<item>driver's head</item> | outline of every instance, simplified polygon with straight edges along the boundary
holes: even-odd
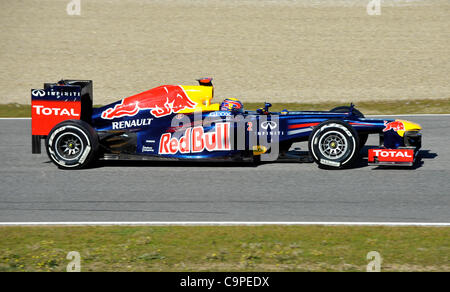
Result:
[[[221,105],[220,108],[221,111],[229,111],[235,113],[243,113],[244,111],[244,107],[242,102],[237,99],[233,98],[228,98],[224,100]]]

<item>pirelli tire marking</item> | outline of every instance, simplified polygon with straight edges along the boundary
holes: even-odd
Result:
[[[340,167],[341,165],[341,163],[339,162],[337,162],[329,160],[324,159],[320,159],[320,163],[326,165],[336,167]]]
[[[48,150],[54,162],[64,167],[70,168],[77,167],[83,164],[86,160],[92,149],[89,138],[83,130],[74,126],[69,125],[56,129],[48,139]],[[58,158],[59,155],[53,151],[53,142],[56,136],[61,132],[67,129],[74,129],[78,132],[82,133],[86,141],[86,145],[84,145],[84,141],[76,134],[72,132],[71,134],[75,136],[79,137],[80,142],[82,143],[82,147],[81,156],[77,156],[76,158],[80,157],[75,164],[68,164],[64,161],[62,157]]]
[[[352,132],[348,128],[341,124],[337,123],[329,123],[331,124],[326,124],[320,127],[314,134],[312,138],[312,143],[311,152],[316,160],[320,162],[321,164],[334,167],[340,167],[348,163],[353,157],[355,153],[356,149],[356,141],[354,136]],[[334,161],[329,159],[319,158],[315,151],[314,146],[317,146],[320,140],[319,136],[322,132],[329,128],[338,128],[345,132],[345,134],[352,140],[353,144],[351,153],[348,157],[344,162]],[[347,143],[346,147],[349,147],[348,143]],[[324,157],[323,153],[321,153]]]

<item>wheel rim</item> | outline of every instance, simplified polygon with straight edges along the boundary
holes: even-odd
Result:
[[[58,137],[55,143],[55,149],[58,155],[65,160],[71,161],[73,160],[77,160],[83,152],[84,146],[82,141],[80,137],[73,133],[65,133]]]
[[[347,140],[343,134],[336,131],[332,131],[325,134],[320,138],[319,143],[319,148],[322,155],[328,159],[336,160],[344,156],[348,148],[348,144]]]

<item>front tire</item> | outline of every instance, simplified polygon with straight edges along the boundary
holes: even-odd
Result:
[[[310,136],[308,143],[310,153],[316,163],[322,168],[342,168],[350,166],[353,164],[358,155],[359,143],[358,134],[349,124],[339,120],[329,120],[318,125],[313,131]]]
[[[96,132],[90,125],[83,121],[77,120],[68,120],[56,125],[51,131],[47,137],[46,144],[47,153],[52,162],[61,169],[78,169],[85,168],[94,161],[98,148],[98,138]]]

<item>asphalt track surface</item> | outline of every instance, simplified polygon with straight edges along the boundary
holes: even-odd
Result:
[[[144,222],[200,222],[222,221],[257,222],[409,222],[450,222],[450,146],[450,116],[417,116],[413,117],[401,117],[420,123],[423,127],[422,162],[412,169],[383,169],[370,166],[364,161],[354,169],[329,171],[318,169],[314,163],[303,164],[290,162],[264,164],[256,167],[246,165],[193,163],[185,164],[170,162],[105,162],[92,169],[77,171],[65,171],[57,169],[49,160],[46,154],[31,155],[30,120],[0,120],[0,222]],[[377,145],[377,136],[369,137],[368,144]]]

